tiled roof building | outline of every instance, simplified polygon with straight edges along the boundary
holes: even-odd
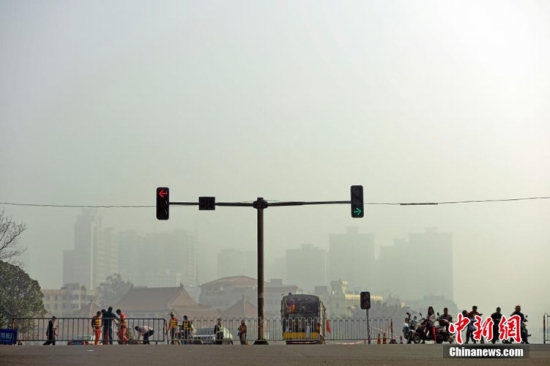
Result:
[[[223,315],[219,310],[209,308],[208,306],[197,304],[189,294],[185,290],[183,286],[177,287],[149,288],[139,288],[133,287],[118,303],[113,306],[115,309],[119,308],[130,318],[163,318],[168,319],[170,313],[173,312],[181,319],[184,314],[191,318],[216,318]]]

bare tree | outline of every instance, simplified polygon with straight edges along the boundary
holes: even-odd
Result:
[[[12,219],[12,217],[8,217],[3,210],[0,213],[0,261],[11,261],[15,257],[20,256],[27,249],[18,245],[19,236],[26,230],[26,225],[22,223],[16,224]]]

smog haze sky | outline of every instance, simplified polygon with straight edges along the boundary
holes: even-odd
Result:
[[[349,185],[363,184],[366,202],[428,202],[550,196],[550,130],[548,117],[550,110],[550,2],[542,1],[7,1],[0,3],[0,202],[78,205],[154,205],[154,191],[157,186],[170,186],[172,201],[196,201],[198,196],[215,196],[218,201],[287,200],[349,200]],[[550,199],[515,202],[455,204],[419,207],[367,205],[364,219],[351,219],[349,205],[268,208],[265,212],[266,259],[284,255],[285,250],[307,242],[328,250],[328,233],[344,233],[347,226],[359,226],[362,233],[374,232],[376,246],[391,245],[395,239],[436,226],[440,232],[453,232],[455,299],[460,309],[476,304],[486,315],[500,305],[507,314],[518,302],[534,319],[549,311],[548,261],[550,257]],[[256,249],[256,211],[249,208],[218,208],[213,212],[199,212],[196,207],[175,207],[168,222],[156,221],[154,208],[100,210],[104,226],[156,233],[181,228],[198,232],[201,256],[211,256],[210,267],[201,269],[202,282],[216,278],[217,251],[223,247],[250,250]],[[61,287],[63,250],[73,248],[74,223],[80,209],[0,206],[29,227],[20,241],[28,248],[28,271],[45,288]],[[428,252],[425,263],[419,263],[419,270],[430,269]]]

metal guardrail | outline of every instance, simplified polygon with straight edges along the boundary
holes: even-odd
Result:
[[[325,324],[325,341],[368,341],[367,322],[365,318],[337,318],[333,319],[326,319]],[[309,319],[305,318],[301,319],[294,318],[290,319],[282,318],[268,318],[264,320],[264,336],[267,341],[284,341],[283,334],[283,324],[286,324],[302,320],[305,324],[312,323],[314,319]],[[244,319],[247,326],[247,336],[248,340],[257,340],[258,318],[223,318],[223,325],[229,330],[233,337],[234,341],[238,341],[238,327]],[[393,323],[391,318],[373,318],[369,319],[371,339],[384,338],[390,341],[393,337]],[[196,329],[210,327],[214,327],[217,321],[217,318],[190,318],[195,328]]]
[[[324,337],[326,342],[355,341],[368,341],[367,318],[334,318],[325,320],[324,326]],[[18,329],[18,342],[44,342],[48,340],[46,332],[50,318],[13,318],[12,323],[12,329]],[[70,342],[82,336],[90,336],[94,334],[91,324],[91,318],[56,318],[57,331],[56,342]],[[150,343],[172,343],[172,333],[166,331],[167,320],[160,318],[127,318],[127,335],[130,343],[138,343],[134,341],[137,337],[134,327],[146,325],[154,329],[154,334],[149,338]],[[306,324],[312,324],[315,319],[279,318],[266,318],[264,322],[264,337],[267,341],[276,342],[284,342],[283,333],[283,325],[302,321]],[[247,327],[247,340],[252,341],[258,339],[258,318],[222,318],[222,325],[230,331],[234,344],[239,343],[238,329],[243,319]],[[392,318],[369,318],[371,340],[391,343],[394,338]],[[214,328],[217,322],[217,318],[190,318],[195,329],[206,328]],[[113,344],[118,343],[117,326],[113,324]],[[176,340],[181,337],[181,320],[175,335]],[[143,343],[142,337],[139,343]]]
[[[55,342],[68,342],[85,340],[92,343],[95,341],[94,332],[91,323],[92,318],[57,318],[55,324],[57,328]],[[52,318],[14,318],[12,321],[12,329],[18,329],[17,342],[44,342],[48,340],[47,330],[49,322]],[[165,330],[166,320],[161,318],[126,318],[127,326],[126,335],[128,339],[128,343],[137,343],[137,333],[134,328],[139,325],[139,327],[148,326],[154,330],[153,335],[149,337],[149,343],[166,343]],[[112,344],[118,343],[118,325],[113,321],[112,330]],[[99,343],[101,344],[103,340],[103,328],[102,330],[102,338]],[[138,342],[142,343],[143,337]]]

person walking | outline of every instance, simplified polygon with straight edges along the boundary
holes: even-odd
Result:
[[[100,337],[101,339],[102,323],[102,313],[99,311],[97,311],[96,315],[92,318],[91,325],[93,329],[94,333],[94,345],[99,345]]]
[[[54,315],[48,323],[47,332],[46,330],[47,340],[43,345],[54,345],[55,347],[57,332],[57,327],[55,323],[57,318]]]
[[[242,320],[240,325],[238,328],[238,334],[240,341],[241,345],[247,345],[247,327],[245,321],[246,320]]]
[[[154,331],[151,327],[144,325],[143,327],[135,326],[135,329],[138,334],[137,341],[139,342],[140,337],[143,336],[143,344],[150,344],[149,337],[153,335]]]

